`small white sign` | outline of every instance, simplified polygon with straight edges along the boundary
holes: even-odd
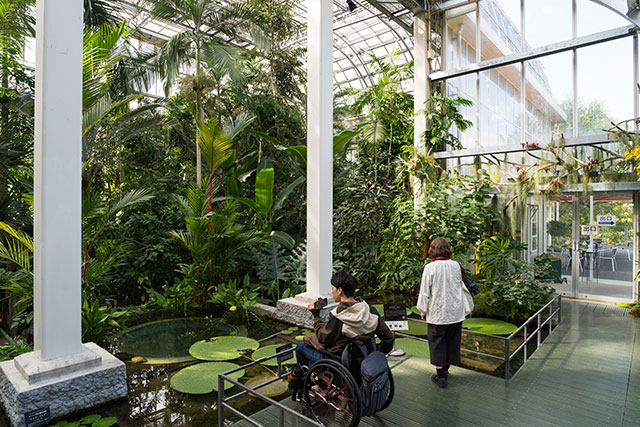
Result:
[[[598,226],[594,225],[581,225],[581,235],[588,236],[594,236],[598,235]]]
[[[597,225],[600,226],[615,226],[616,224],[616,216],[614,215],[598,215],[597,218]]]

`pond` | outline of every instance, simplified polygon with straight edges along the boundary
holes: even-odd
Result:
[[[188,352],[190,346],[197,341],[215,336],[245,334],[248,328],[204,318],[166,320],[140,325],[115,338],[113,346],[109,349],[126,363],[128,392],[126,399],[115,402],[64,418],[68,422],[76,421],[89,414],[98,414],[104,417],[116,417],[120,427],[162,426],[209,426],[217,424],[217,393],[199,394],[187,394],[174,390],[170,385],[170,378],[181,369],[201,362],[191,357]],[[261,347],[272,344],[297,343],[295,336],[305,332],[286,324],[267,319],[263,324],[252,325],[250,335],[261,343]],[[234,401],[234,406],[246,413],[253,413],[266,406],[258,399],[247,396]],[[256,366],[247,370],[241,381],[268,374],[278,368]],[[242,366],[251,361],[250,352],[231,362]],[[143,356],[147,363],[132,363],[131,356]],[[225,392],[232,395],[240,391],[236,387]],[[287,398],[287,392],[274,399]]]

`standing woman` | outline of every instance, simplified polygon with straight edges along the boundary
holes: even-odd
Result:
[[[426,320],[428,324],[428,336],[431,364],[435,365],[437,374],[432,376],[432,381],[442,388],[447,386],[449,365],[460,365],[460,350],[462,323],[466,315],[473,311],[473,299],[462,282],[462,274],[460,265],[455,261],[451,261],[451,247],[448,241],[439,236],[432,241],[428,253],[433,262],[426,264],[423,272],[420,292],[418,298],[417,307],[421,313],[421,318]]]

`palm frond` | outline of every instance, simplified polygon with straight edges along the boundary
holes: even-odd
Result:
[[[11,237],[4,242],[0,241],[0,258],[13,263],[29,274],[31,274],[31,259],[33,251],[33,239],[28,235],[22,231],[16,230],[4,222],[0,222],[0,229]]]

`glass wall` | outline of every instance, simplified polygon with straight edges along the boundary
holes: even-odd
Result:
[[[447,12],[446,23],[447,60],[445,70],[469,69],[469,73],[446,80],[447,94],[461,96],[471,100],[477,105],[478,117],[470,110],[464,112],[465,117],[473,121],[474,125],[463,138],[466,149],[477,146],[486,147],[531,143],[545,144],[562,133],[567,137],[600,133],[611,127],[610,123],[632,118],[638,113],[634,108],[635,91],[633,37],[628,36],[609,42],[569,50],[509,65],[499,65],[479,73],[480,93],[476,94],[476,73],[469,67],[476,63],[476,12],[474,3]],[[524,16],[526,36],[525,51],[546,46],[558,48],[572,41],[574,14],[577,22],[576,28],[578,36],[627,26],[631,23],[604,6],[585,0],[577,1],[575,11],[570,0],[525,0]],[[520,31],[520,0],[481,0],[480,5],[480,27],[481,61],[497,59],[522,51]],[[522,66],[526,81],[522,82]],[[574,120],[574,102],[577,106]],[[579,125],[574,131],[574,121]]]

